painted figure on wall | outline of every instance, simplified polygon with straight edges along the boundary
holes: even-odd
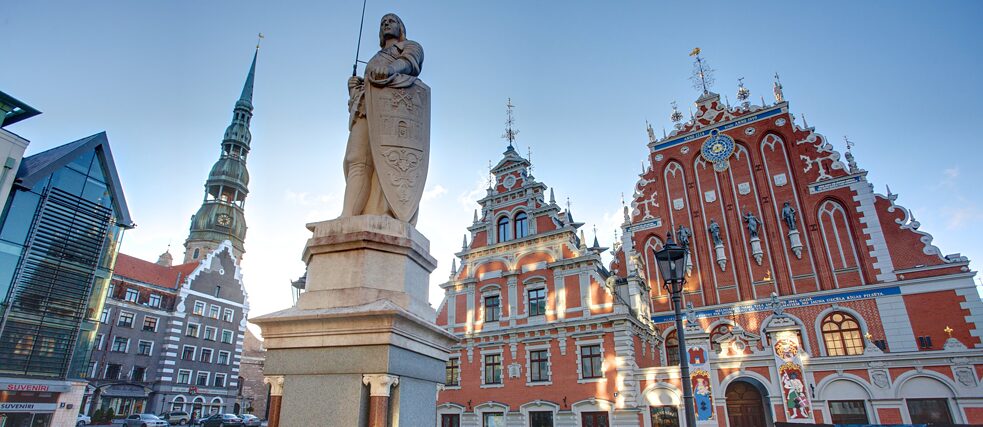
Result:
[[[713,405],[711,392],[709,372],[701,369],[695,370],[691,376],[695,407],[697,419],[699,421],[711,420],[713,416]]]
[[[783,401],[787,418],[791,420],[796,419],[812,419],[811,406],[806,390],[806,384],[797,335],[790,330],[777,333],[774,347],[774,351],[779,368],[779,376],[783,397]]]

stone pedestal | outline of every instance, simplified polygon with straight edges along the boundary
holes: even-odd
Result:
[[[759,237],[753,237],[750,239],[750,243],[752,251],[752,255],[758,265],[762,265],[763,253],[762,246]]]
[[[722,271],[726,271],[726,266],[727,260],[723,243],[717,243],[714,248],[715,258],[718,264]]]
[[[449,348],[457,341],[454,336],[434,325],[435,312],[426,301],[429,275],[437,264],[429,254],[429,242],[409,224],[381,216],[357,216],[310,224],[313,235],[304,249],[304,259],[308,265],[307,288],[294,307],[251,320],[262,328],[266,353],[264,373],[267,377],[282,377],[282,397],[278,419],[280,426],[436,426],[435,410],[437,385],[443,383]]]
[[[803,244],[802,244],[799,232],[796,230],[790,230],[788,235],[790,242],[790,248],[798,259],[802,259],[802,254]]]

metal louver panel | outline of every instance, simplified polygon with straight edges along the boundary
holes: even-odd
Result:
[[[10,304],[0,332],[0,372],[43,377],[65,377],[86,308],[97,266],[110,225],[113,219],[112,210],[52,187],[43,199],[13,282]]]

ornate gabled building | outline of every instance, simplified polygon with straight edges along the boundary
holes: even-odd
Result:
[[[464,240],[464,245],[454,261],[449,281],[441,285],[446,294],[438,309],[437,324],[460,337],[460,343],[453,348],[446,370],[446,387],[438,395],[438,421],[441,426],[499,426],[604,425],[610,419],[638,420],[637,410],[623,411],[625,401],[635,401],[635,360],[654,356],[657,335],[650,320],[643,280],[615,280],[604,267],[600,255],[605,249],[596,242],[589,248],[568,205],[565,211],[556,203],[553,191],[533,177],[529,160],[522,158],[510,144],[500,162],[491,171],[494,177]]]
[[[637,426],[683,426],[677,338],[670,303],[653,256],[671,234],[676,242],[689,243],[684,301],[687,305],[685,333],[699,425],[741,427],[786,422],[854,424],[883,423],[983,423],[983,390],[980,379],[983,368],[983,307],[965,256],[945,255],[919,227],[911,212],[896,203],[896,193],[878,194],[847,148],[844,156],[802,119],[796,121],[776,79],[774,104],[750,105],[744,85],[739,86],[740,106],[730,107],[715,93],[704,91],[689,122],[674,108],[674,131],[659,139],[649,126],[648,165],[638,179],[630,209],[626,207],[622,238],[610,270],[621,279],[642,281],[651,294],[652,319],[658,331],[658,357],[631,372],[634,397],[618,404],[643,409],[646,414]]]
[[[172,411],[185,413],[171,420],[176,423],[193,413],[196,417],[219,412],[243,413],[246,409],[239,380],[249,304],[240,269],[245,234],[244,201],[247,193],[248,175],[245,164],[251,138],[249,127],[253,109],[252,100],[257,55],[254,54],[240,97],[235,104],[232,121],[224,135],[221,154],[207,178],[204,202],[192,219],[183,263],[175,266],[169,250],[161,255],[156,263],[121,254],[101,316],[95,348],[86,372],[89,382],[83,407],[88,414],[110,409],[117,415]]]
[[[246,165],[246,159],[250,149],[251,135],[249,128],[253,109],[252,100],[256,61],[258,54],[258,46],[239,99],[235,104],[232,121],[224,133],[220,157],[212,167],[205,185],[205,195],[201,206],[197,212],[192,216],[189,235],[184,245],[186,250],[183,262],[191,262],[199,260],[217,247],[222,241],[229,240],[233,243],[237,258],[241,259],[244,252],[244,241],[247,228],[244,213],[245,199],[248,193],[249,174]]]

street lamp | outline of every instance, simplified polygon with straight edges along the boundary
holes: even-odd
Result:
[[[688,248],[674,244],[671,231],[667,236],[666,242],[662,249],[654,252],[659,270],[665,282],[663,286],[670,293],[675,316],[676,331],[679,343],[678,347],[686,424],[687,427],[696,427],[694,405],[684,331],[681,314],[681,294],[685,280],[685,261]]]

